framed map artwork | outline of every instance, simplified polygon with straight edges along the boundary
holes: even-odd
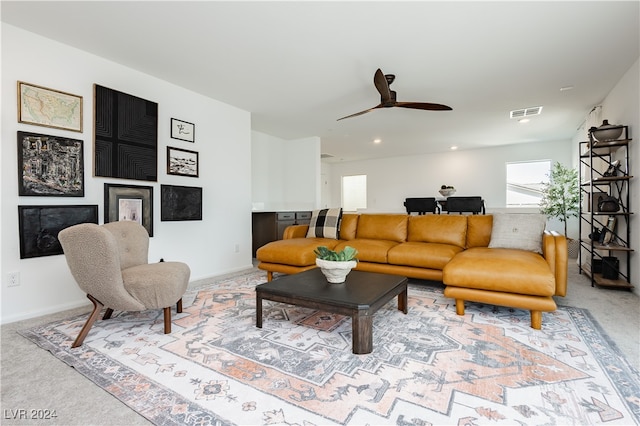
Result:
[[[82,133],[83,129],[83,98],[80,96],[36,85],[18,81],[18,122],[53,128],[73,131]]]

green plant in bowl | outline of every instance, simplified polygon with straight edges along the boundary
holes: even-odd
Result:
[[[326,260],[331,261],[343,261],[345,262],[354,260],[357,261],[356,257],[358,253],[356,249],[350,246],[346,246],[343,250],[337,252],[328,248],[325,246],[318,246],[314,251],[318,259]]]

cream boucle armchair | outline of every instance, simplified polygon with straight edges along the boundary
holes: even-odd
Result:
[[[149,237],[145,228],[137,223],[130,221],[120,221],[101,225],[86,223],[72,226],[61,231],[58,236],[70,270],[77,283],[94,305],[93,310],[73,344],[74,348],[80,346],[103,308],[107,308],[103,319],[109,319],[114,310],[137,311],[162,308],[164,312],[164,334],[171,333],[171,305],[177,303],[177,312],[182,312],[182,297],[187,287],[190,275],[190,268],[183,262],[163,262],[148,264]]]

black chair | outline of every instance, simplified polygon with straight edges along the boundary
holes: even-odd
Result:
[[[435,197],[429,197],[425,198],[406,198],[404,204],[406,208],[407,214],[416,213],[423,215],[427,213],[440,213],[440,207],[436,202]]]
[[[485,214],[485,209],[484,202],[480,196],[459,197],[449,196],[446,201],[446,209],[448,213],[469,213],[476,214],[480,213]]]

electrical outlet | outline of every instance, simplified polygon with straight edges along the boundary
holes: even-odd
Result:
[[[19,286],[20,284],[20,277],[19,272],[11,272],[7,274],[8,278],[8,287],[12,287]]]

